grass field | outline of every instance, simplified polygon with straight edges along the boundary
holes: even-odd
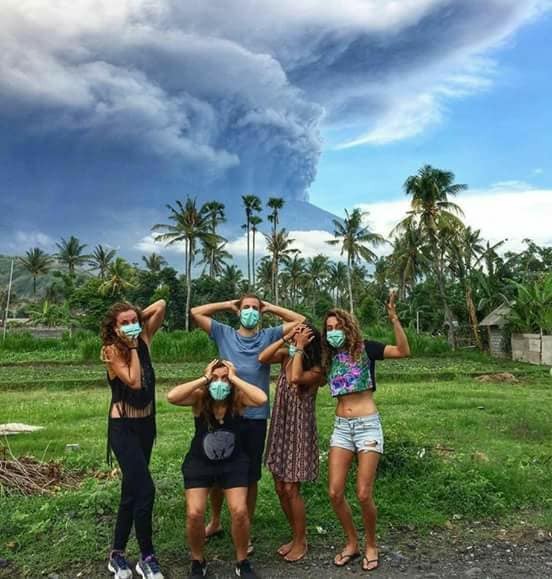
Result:
[[[382,363],[378,372],[379,384],[377,398],[386,436],[386,453],[381,465],[376,491],[382,537],[392,528],[407,526],[423,532],[451,521],[495,519],[506,524],[520,512],[532,512],[540,525],[552,526],[552,379],[546,369],[507,362],[498,362],[476,355],[424,358]],[[99,480],[93,473],[105,470],[105,429],[109,394],[100,365],[48,364],[38,361],[34,352],[34,363],[12,360],[0,366],[0,422],[24,422],[47,427],[44,431],[9,438],[9,444],[16,455],[30,454],[40,458],[63,460],[67,468],[87,471],[81,488],[46,497],[1,496],[0,523],[0,555],[5,551],[24,573],[34,577],[72,563],[102,559],[108,550],[119,489],[119,480]],[[170,386],[201,372],[203,363],[172,364],[158,363],[156,369],[159,379],[158,410],[158,439],[153,453],[152,469],[157,488],[155,521],[157,550],[162,558],[188,558],[183,539],[184,510],[180,464],[189,442],[193,425],[189,410],[168,406],[164,395]],[[318,483],[305,486],[311,543],[341,544],[341,533],[326,496],[328,442],[333,420],[334,403],[324,387],[318,397],[318,420],[321,444],[321,477]],[[261,482],[260,499],[253,532],[259,556],[268,555],[289,535],[267,472]],[[473,378],[482,372],[511,371],[520,378],[519,384],[481,384]],[[231,556],[228,540],[210,547],[210,555]],[[79,443],[82,451],[65,455],[65,444]],[[347,490],[354,502],[354,485]],[[358,509],[354,505],[355,515],[360,524]],[[129,552],[136,552],[134,541]]]

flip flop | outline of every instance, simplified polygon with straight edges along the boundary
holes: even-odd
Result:
[[[211,539],[224,535],[224,530],[221,528],[213,532],[208,535],[205,535],[205,540],[206,542],[210,540]]]
[[[343,567],[360,557],[360,552],[356,551],[358,552],[352,553],[344,553],[342,552],[337,555],[339,558],[339,562],[336,562],[335,557],[333,562],[335,566],[339,567]]]
[[[378,558],[369,560],[365,555],[362,559],[361,566],[362,571],[367,572],[371,572],[377,570],[379,567],[379,556]],[[372,563],[376,563],[375,567],[368,568],[368,565]]]
[[[283,557],[286,562],[290,563],[294,563],[299,561],[305,557],[308,551],[308,547],[306,547],[302,554],[298,557],[293,559],[289,559],[287,556],[287,555]]]
[[[247,553],[248,556],[253,554],[255,549],[252,543],[251,542],[248,544]]]

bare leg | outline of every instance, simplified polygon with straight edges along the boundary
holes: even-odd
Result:
[[[194,488],[185,491],[186,500],[187,520],[186,526],[188,543],[190,547],[192,559],[203,561],[204,555],[205,531],[205,515],[208,493],[208,488]]]
[[[251,522],[253,521],[255,512],[258,492],[258,484],[259,483],[255,482],[250,484],[248,488],[247,501],[247,505],[249,516]]]
[[[284,483],[284,493],[286,494],[289,505],[291,518],[291,524],[293,535],[293,540],[291,548],[284,558],[289,561],[295,561],[303,558],[307,551],[306,528],[306,517],[304,501],[300,493],[300,483]]]
[[[339,566],[340,560],[349,555],[358,553],[358,536],[354,524],[351,509],[344,495],[346,478],[354,456],[354,452],[338,447],[331,447],[329,454],[329,494],[332,506],[344,530],[347,542],[340,554],[336,555],[335,562]]]
[[[275,478],[274,477],[275,488],[282,508],[290,526],[293,532],[293,519],[289,502],[288,497],[285,491],[285,487],[286,483]],[[293,540],[282,545],[281,545],[277,551],[281,556],[286,556],[289,552],[293,544]]]
[[[370,451],[368,452],[359,452],[358,457],[357,490],[357,494],[361,507],[366,539],[365,557],[370,563],[364,562],[364,567],[367,571],[377,567],[378,552],[376,540],[376,531],[377,509],[373,499],[373,490],[380,454],[376,452]]]
[[[249,530],[250,526],[247,505],[247,487],[236,487],[224,491],[231,517],[232,525],[232,536],[236,552],[236,560],[241,561],[247,558],[247,552],[249,541]]]
[[[210,493],[211,505],[211,518],[205,529],[205,535],[207,538],[221,530],[221,514],[224,494],[221,488],[217,486],[213,486]]]

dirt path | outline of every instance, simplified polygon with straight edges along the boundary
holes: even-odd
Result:
[[[421,579],[440,578],[520,578],[527,579],[552,577],[552,542],[550,533],[531,529],[524,529],[513,532],[500,529],[476,528],[462,531],[461,536],[456,531],[433,532],[424,537],[416,537],[410,532],[406,531],[391,537],[381,546],[381,568],[369,575],[380,579],[403,578]],[[318,548],[312,548],[304,561],[291,565],[277,558],[252,557],[255,567],[261,578],[312,579],[334,579],[368,576],[360,571],[360,561],[340,570],[330,563],[336,551]],[[73,570],[69,573],[54,573],[36,576],[50,579],[107,578],[112,576],[105,570],[105,564],[97,562]],[[235,577],[231,561],[215,561],[209,563],[209,577],[216,579]],[[188,576],[188,564],[182,560],[171,562],[163,560],[166,579],[180,579]],[[0,569],[0,578],[21,578],[14,568]]]

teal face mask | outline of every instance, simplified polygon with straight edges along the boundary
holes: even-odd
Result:
[[[252,329],[258,325],[260,317],[259,311],[252,308],[245,308],[240,311],[240,321],[243,326],[248,329]]]
[[[121,332],[126,336],[130,338],[135,339],[142,333],[142,326],[137,322],[131,324],[127,324],[120,327]]]
[[[345,331],[338,329],[334,330],[328,331],[326,335],[328,343],[334,348],[340,348],[345,342]]]
[[[294,344],[292,344],[288,346],[288,352],[290,357],[292,357],[296,354],[297,348]]]
[[[213,399],[219,401],[223,400],[228,397],[231,391],[231,387],[229,383],[221,380],[213,380],[209,385],[209,393]]]

